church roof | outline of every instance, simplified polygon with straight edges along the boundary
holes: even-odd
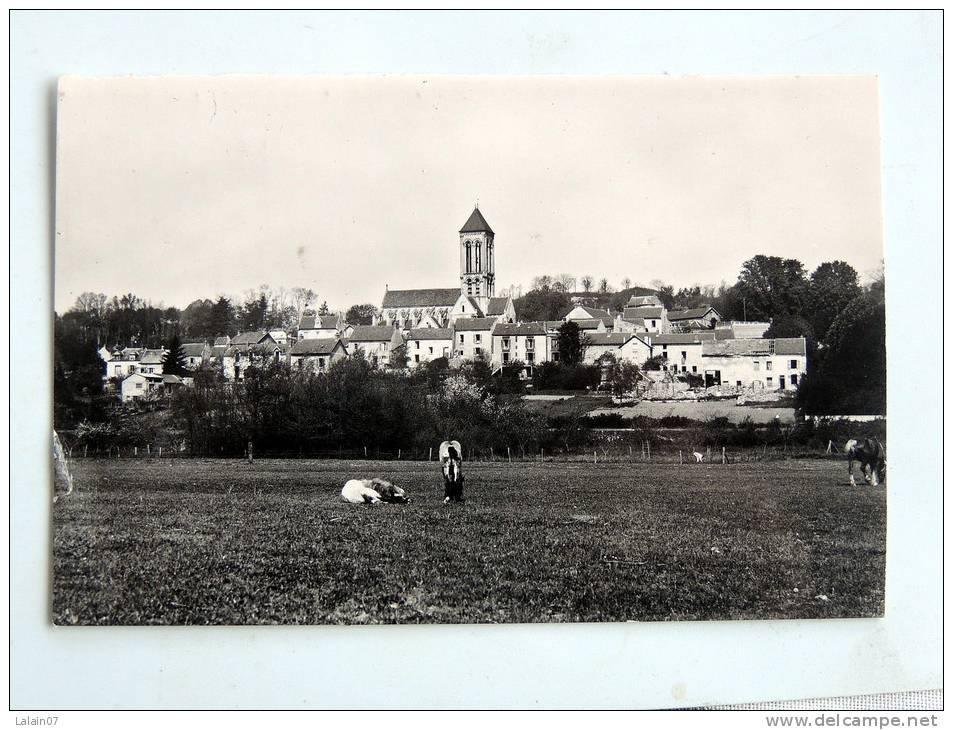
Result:
[[[383,299],[382,308],[441,306],[452,307],[460,296],[460,287],[455,288],[437,289],[387,290]]]
[[[501,315],[504,313],[509,297],[490,297],[486,314],[489,316],[494,316]]]
[[[475,208],[459,232],[462,233],[483,232],[494,233],[480,212],[478,208]]]

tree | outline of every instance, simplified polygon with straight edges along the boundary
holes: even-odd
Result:
[[[357,304],[350,307],[347,311],[345,318],[346,322],[353,325],[371,325],[378,314],[378,309],[372,304],[366,303],[364,304]]]
[[[806,314],[810,319],[814,334],[823,342],[829,328],[836,317],[861,291],[856,270],[844,261],[834,261],[820,264],[811,275],[808,287]]]
[[[567,273],[562,273],[555,277],[552,287],[553,289],[561,292],[568,293],[574,290],[576,285],[576,281],[575,277]]]
[[[222,295],[216,301],[212,307],[209,319],[209,328],[211,336],[234,335],[237,333],[237,325],[235,311],[231,301],[226,297]]]
[[[623,290],[628,289],[631,287],[632,282],[630,278],[628,277],[624,277],[621,281],[621,287]]]
[[[266,320],[268,312],[268,299],[266,293],[262,292],[256,295],[251,291],[243,306],[240,317],[240,323],[243,331],[266,329]]]
[[[326,301],[323,301],[318,311],[318,315],[323,316],[330,314],[330,310]]]
[[[615,397],[620,399],[634,390],[637,384],[642,378],[640,369],[633,363],[616,358],[613,353],[607,353],[600,358],[600,362],[603,372],[603,381]]]
[[[585,292],[589,293],[592,289],[594,281],[593,277],[590,275],[585,275],[580,278],[580,281]]]
[[[565,365],[572,366],[579,364],[583,360],[587,344],[577,324],[571,320],[562,324],[558,330],[558,346],[560,357],[560,362]]]
[[[571,301],[565,293],[555,291],[549,288],[539,289],[534,289],[514,301],[517,317],[520,321],[534,321],[557,320],[564,316],[571,306]]]
[[[537,290],[548,289],[552,288],[553,284],[553,280],[551,276],[547,275],[533,277],[532,284],[532,288]]]
[[[391,348],[388,357],[388,363],[390,368],[394,370],[402,370],[407,368],[409,360],[406,343]]]
[[[743,263],[737,284],[738,294],[743,300],[747,318],[767,320],[786,314],[798,314],[802,312],[807,298],[807,283],[803,266],[799,261],[772,256],[758,255]]]
[[[182,376],[188,372],[186,366],[186,356],[185,351],[178,334],[173,334],[168,344],[166,353],[163,356],[163,373],[166,374]]]
[[[604,294],[609,293],[610,289],[609,283],[606,278],[602,278],[599,283],[599,292]]]

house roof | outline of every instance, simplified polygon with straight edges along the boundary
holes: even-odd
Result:
[[[394,332],[395,328],[391,326],[381,326],[359,325],[354,327],[353,331],[347,339],[352,342],[390,342]]]
[[[227,351],[228,347],[224,345],[216,345],[211,348],[210,358],[215,359],[219,359],[224,356],[225,352]]]
[[[461,233],[482,232],[494,233],[480,211],[475,207],[473,211],[459,232]]]
[[[127,379],[140,377],[146,380],[157,382],[161,382],[164,376],[159,374],[138,372],[128,376]]]
[[[204,341],[200,343],[183,343],[182,347],[186,357],[199,357],[203,356],[208,346]]]
[[[566,316],[567,317],[574,309],[582,309],[587,314],[589,319],[596,319],[601,320],[608,325],[611,324],[614,319],[612,314],[604,310],[581,305],[575,305]]]
[[[231,340],[231,345],[239,345],[258,344],[267,337],[271,337],[268,332],[262,331],[252,331],[248,332],[240,333]]]
[[[320,315],[312,313],[302,314],[299,324],[299,329],[336,329],[340,327],[341,323],[341,318],[339,314]]]
[[[717,315],[717,311],[711,305],[678,311],[672,311],[668,313],[668,319],[673,322],[682,320],[693,319],[699,319],[705,316],[710,311],[714,311]]]
[[[453,330],[450,328],[415,328],[408,331],[408,339],[413,340],[453,340]]]
[[[632,295],[627,304],[628,307],[658,306],[662,306],[662,303],[658,297],[654,295],[640,296]]]
[[[161,376],[163,382],[167,384],[176,384],[180,385],[184,382],[179,376],[170,374],[166,374]]]
[[[213,346],[227,346],[230,342],[230,338],[227,336],[221,336],[215,338]]]
[[[489,299],[486,314],[489,316],[498,316],[504,313],[509,297],[493,297]]]
[[[140,359],[140,363],[146,365],[163,364],[164,350],[144,350]]]
[[[677,333],[653,335],[649,337],[652,345],[693,344],[699,344],[703,341],[712,341],[717,339],[715,332],[711,330],[687,333]]]
[[[579,319],[575,320],[569,320],[576,324],[580,330],[595,330],[602,324],[608,324],[600,319]]]
[[[800,338],[778,338],[773,340],[775,350],[775,354],[782,355],[806,355],[806,339],[802,337]]]
[[[330,355],[340,346],[343,348],[339,339],[333,338],[308,338],[300,341],[290,349],[290,354],[295,356],[318,355]]]
[[[440,306],[452,307],[460,296],[460,288],[439,289],[386,290],[382,304],[382,308],[417,307]]]
[[[233,357],[237,354],[254,354],[271,355],[276,350],[283,353],[287,351],[287,347],[273,342],[253,343],[245,343],[235,344],[234,340],[232,345],[225,349],[222,356],[229,357]]]
[[[499,323],[493,330],[493,336],[529,336],[546,335],[545,322],[534,321],[515,324],[513,323]]]
[[[646,306],[632,307],[627,306],[624,311],[624,318],[642,318],[657,319],[661,318],[665,308],[659,306],[651,307]]]
[[[497,317],[475,317],[473,318],[461,318],[456,320],[453,327],[457,331],[490,331],[497,322]]]
[[[586,335],[589,346],[611,346],[620,347],[635,336],[631,333],[592,332]]]

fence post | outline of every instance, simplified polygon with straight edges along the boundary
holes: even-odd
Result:
[[[138,457],[138,446],[134,446],[134,456]]]
[[[254,462],[253,451],[253,444],[250,439],[247,444],[247,463],[251,464]]]
[[[828,446],[826,452],[826,453],[830,454],[832,451],[832,440],[829,440]]]
[[[147,444],[147,456],[151,456],[151,445],[149,444]]]
[[[722,450],[722,464],[726,464],[726,455],[725,448],[723,445]]]
[[[84,449],[83,454],[84,460],[87,456],[87,454],[88,444],[84,444]]]
[[[511,447],[507,446],[507,459],[511,464],[511,457],[510,448]]]
[[[366,460],[367,457],[367,449],[366,445],[363,447],[364,451],[364,456]]]
[[[682,451],[683,450],[679,450],[679,464],[681,465],[683,464]]]
[[[158,448],[158,456],[161,460],[162,452],[162,448],[160,445]]]
[[[628,447],[628,450],[630,459],[631,461],[632,455],[632,448],[631,443]]]
[[[432,445],[429,449],[428,456],[428,461],[431,461],[432,459]]]
[[[495,459],[494,454],[494,451],[492,447],[490,447],[490,451],[491,461],[492,463]]]
[[[594,450],[593,454],[594,458],[594,464],[598,463],[597,462],[597,452]]]
[[[399,461],[401,458],[401,450],[399,447],[398,452],[398,454],[397,457]]]
[[[650,442],[647,442],[647,448],[648,460],[651,461],[651,446]]]

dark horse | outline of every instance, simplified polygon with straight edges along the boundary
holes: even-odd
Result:
[[[844,450],[848,460],[848,473],[851,485],[855,484],[853,473],[853,465],[856,460],[859,464],[866,483],[876,486],[886,478],[886,464],[885,449],[878,439],[868,438],[861,441],[852,439],[847,442]]]
[[[458,441],[446,441],[441,444],[439,451],[445,488],[445,503],[452,501],[463,501],[463,487],[464,479],[461,468],[462,462],[461,454],[462,450]]]

